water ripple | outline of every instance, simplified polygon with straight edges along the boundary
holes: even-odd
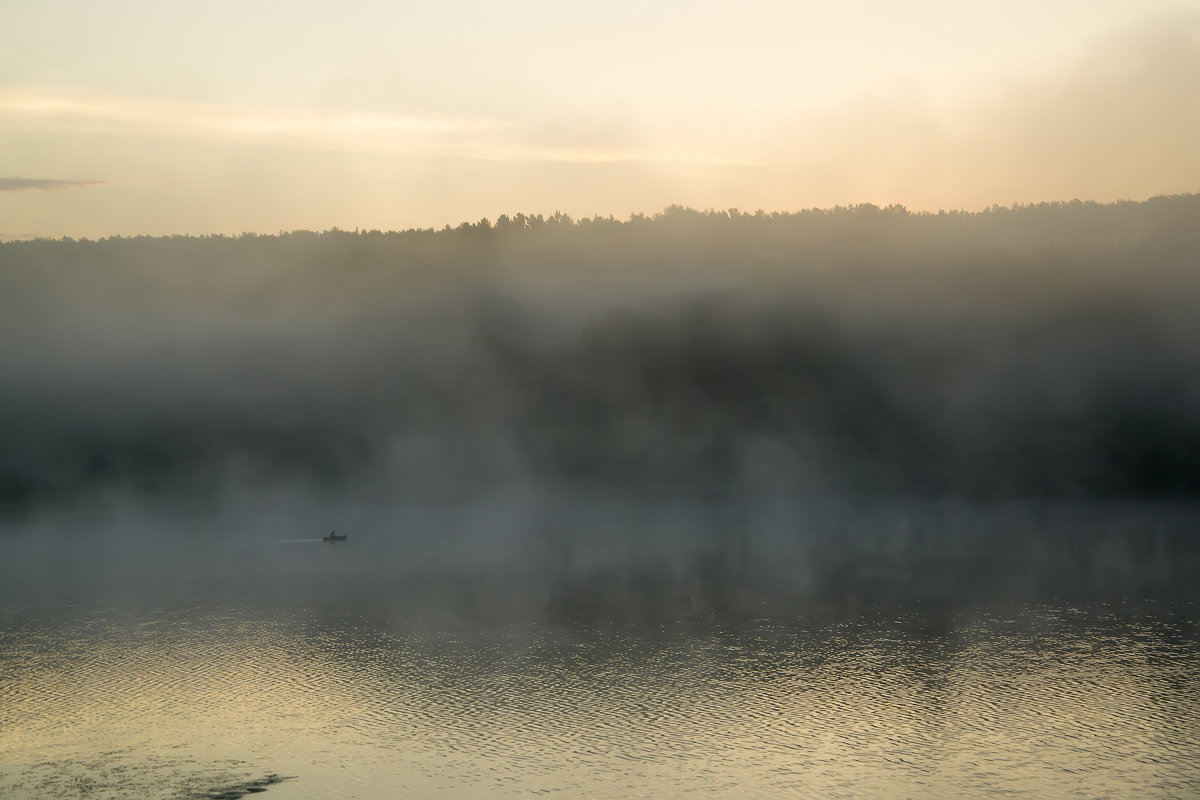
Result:
[[[297,775],[298,781],[270,788],[280,796],[512,796],[524,794],[687,797],[1194,796],[1200,793],[1200,645],[1165,616],[1134,619],[1066,607],[1038,606],[1004,614],[962,610],[950,619],[882,613],[847,619],[817,612],[795,620],[748,620],[733,626],[684,624],[632,629],[526,623],[484,627],[451,624],[416,630],[348,614],[325,617],[301,606],[223,604],[212,600],[135,611],[98,607],[58,616],[11,618],[0,631],[0,795],[19,797],[124,797],[134,793],[186,796],[270,773]]]

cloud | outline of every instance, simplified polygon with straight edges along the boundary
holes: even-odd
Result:
[[[100,185],[105,185],[107,181],[85,180],[66,180],[7,177],[0,179],[0,192],[15,192],[35,190],[52,191],[58,191],[67,189],[84,188]]]
[[[10,127],[114,133],[132,133],[150,136],[193,136],[284,145],[291,144],[354,150],[395,149],[419,151],[500,125],[496,121],[371,112],[333,112],[314,109],[271,108],[181,101],[161,98],[124,96],[76,89],[53,90],[11,86],[0,89],[0,119]]]
[[[661,161],[739,163],[704,151],[677,152],[677,148],[652,147],[643,142],[596,140],[576,134],[565,139],[551,135],[547,141],[545,124],[504,119],[390,112],[268,107],[192,102],[160,98],[123,96],[83,90],[9,86],[0,88],[0,128],[58,132],[81,132],[155,137],[200,138],[210,141],[368,153],[455,157],[502,162],[599,163]]]
[[[899,86],[866,94],[855,104],[802,116],[778,126],[776,141],[767,145],[768,159],[792,176],[792,183],[815,187],[818,202],[899,201],[922,208],[967,207],[1055,198],[1115,199],[1194,190],[1200,177],[1200,158],[1193,143],[1200,138],[1200,15],[1185,15],[1152,19],[1094,41],[1056,71],[1024,75],[1019,69],[980,83],[970,94],[938,100],[919,86]]]

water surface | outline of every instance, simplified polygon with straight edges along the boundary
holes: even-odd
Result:
[[[445,585],[476,586],[475,602],[416,604],[422,587],[354,594],[355,577],[343,575],[309,591],[277,581],[143,585],[131,589],[8,599],[0,626],[0,795],[13,798],[204,797],[214,790],[276,774],[290,779],[267,788],[270,797],[514,797],[548,793],[566,797],[1200,797],[1200,652],[1196,608],[1190,601],[1087,602],[1044,600],[995,604],[886,603],[845,608],[814,600],[755,613],[753,601],[735,612],[664,613],[653,619],[592,613],[583,622],[545,613],[481,613],[504,589],[467,576],[445,576]]]

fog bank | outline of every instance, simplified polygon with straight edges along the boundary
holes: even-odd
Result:
[[[325,492],[394,497],[473,491],[480,486],[583,481],[629,489],[687,486],[723,491],[827,492],[978,497],[1192,497],[1197,490],[1200,417],[1195,308],[1200,197],[1186,196],[1111,205],[1072,203],[934,215],[865,206],[788,214],[701,213],[681,208],[625,221],[516,216],[441,231],[292,233],[274,237],[152,238],[0,244],[4,342],[0,400],[0,491],[9,513],[118,491],[151,500],[209,501],[249,485],[288,482]]]

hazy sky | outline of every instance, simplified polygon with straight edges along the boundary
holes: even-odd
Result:
[[[666,2],[569,3],[534,0],[427,3],[217,1],[201,4],[0,0],[0,238],[260,231],[292,229],[425,227],[519,211],[584,215],[658,211],[668,204],[777,210],[862,202],[935,209],[1078,197],[1105,201],[1200,189],[1200,0],[991,0]]]

